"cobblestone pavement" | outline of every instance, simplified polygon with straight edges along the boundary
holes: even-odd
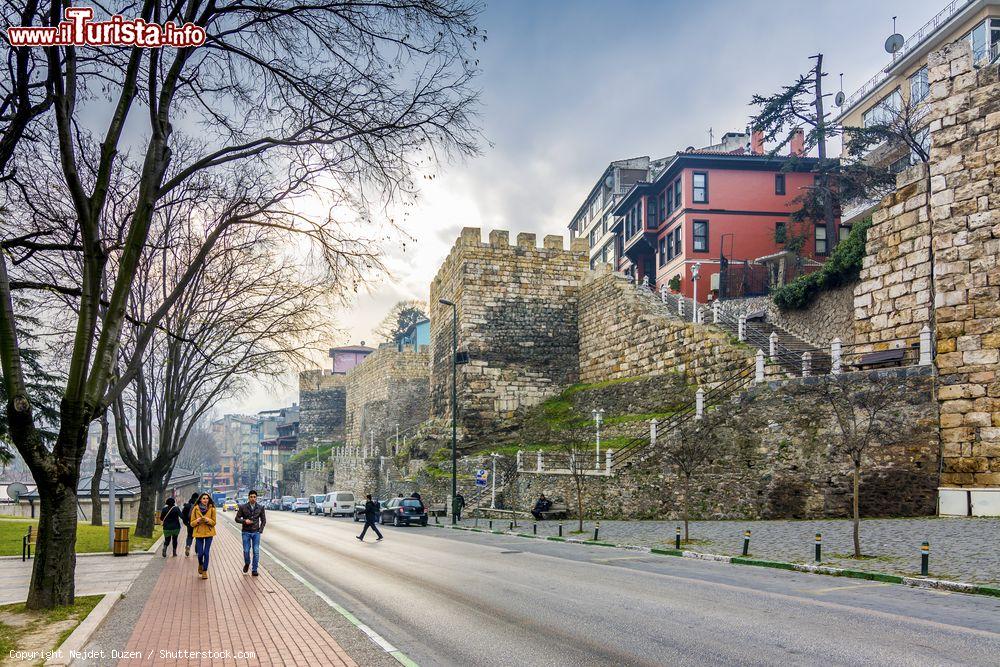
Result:
[[[854,560],[850,520],[694,521],[690,523],[691,544],[682,545],[683,549],[727,555],[741,555],[743,530],[751,530],[750,555],[758,558],[803,563],[813,563],[816,532],[822,533],[823,564],[854,569],[912,575],[920,573],[920,547],[923,540],[930,543],[930,577],[980,583],[1000,584],[1000,519],[918,518],[914,519],[866,519],[861,525],[862,560]],[[598,539],[619,544],[674,548],[675,527],[683,524],[679,521],[601,521]],[[584,535],[571,534],[577,527],[577,521],[563,521],[564,536],[570,538],[593,538],[595,522],[585,521]],[[537,524],[538,535],[551,536],[558,533],[558,521],[544,521]],[[519,521],[515,532],[532,533],[532,522]],[[510,521],[494,520],[494,530],[508,530]],[[472,527],[476,520],[464,519],[462,525]],[[488,527],[488,520],[478,519],[479,528]]]

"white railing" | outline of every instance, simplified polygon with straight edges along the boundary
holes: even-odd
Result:
[[[926,37],[950,19],[973,0],[951,0],[941,11],[905,41],[902,47],[894,56],[894,62],[912,50]],[[847,98],[843,108],[850,108],[875,89],[889,77],[886,71],[890,66],[886,66]]]

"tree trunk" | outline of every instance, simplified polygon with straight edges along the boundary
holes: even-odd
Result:
[[[579,475],[575,475],[577,497],[578,517],[578,529],[581,534],[584,530],[584,518],[582,496],[582,481]]]
[[[27,600],[27,609],[38,610],[73,604],[75,591],[75,546],[77,530],[77,501],[75,480],[50,479],[37,481],[40,503],[40,518],[37,537],[37,545]]]
[[[158,490],[157,475],[140,478],[140,500],[136,521],[135,536],[149,538],[153,536],[154,520],[154,514],[156,510],[156,498]]]
[[[90,493],[91,503],[91,524],[95,526],[102,526],[102,506],[100,492],[100,485],[103,472],[104,460],[107,454],[107,447],[109,436],[107,415],[103,414],[100,421],[101,429],[101,436],[98,450],[96,455],[95,470],[91,479]]]
[[[859,491],[860,463],[855,462],[853,473],[853,498],[852,502],[853,508],[853,531],[854,553],[854,558],[861,558],[862,554],[861,552],[859,530],[860,523],[859,506]]]
[[[684,532],[684,542],[689,543],[689,515],[690,493],[690,478],[685,476],[684,491],[683,516]]]

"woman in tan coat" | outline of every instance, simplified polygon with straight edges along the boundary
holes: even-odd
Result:
[[[216,510],[213,502],[209,494],[203,492],[191,512],[190,521],[195,542],[195,548],[198,559],[198,572],[202,579],[208,579],[209,557],[212,542],[216,532]]]

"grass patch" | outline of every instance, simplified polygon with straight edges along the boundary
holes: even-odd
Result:
[[[28,611],[24,603],[17,603],[0,606],[0,655],[9,656],[12,650],[51,651],[57,648],[102,599],[103,595],[77,597],[73,605],[40,611]]]
[[[290,457],[289,462],[296,463],[300,463],[306,461],[315,461],[318,457],[321,461],[329,459],[332,449],[335,445],[341,446],[343,443],[320,445],[306,448]]]
[[[33,532],[37,530],[38,520],[3,518],[0,521],[0,556],[20,555],[22,548],[22,538],[26,534],[28,526],[33,526]],[[108,526],[93,526],[89,523],[79,522],[77,528],[76,553],[89,553],[110,552],[108,541]],[[153,538],[137,538],[130,531],[130,551],[144,551],[151,547],[161,534],[161,526],[154,526]],[[116,526],[128,526],[134,531],[135,525],[130,523],[116,523]]]

